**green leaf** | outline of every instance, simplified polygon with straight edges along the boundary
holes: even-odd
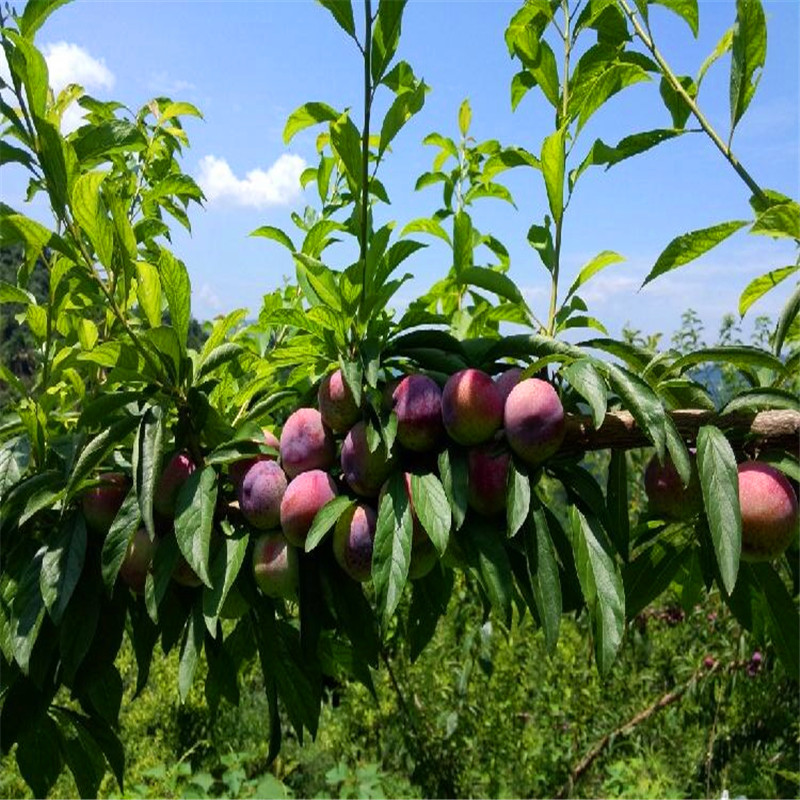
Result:
[[[151,328],[159,327],[162,322],[162,306],[161,285],[159,273],[156,267],[146,262],[136,261],[137,287],[137,299],[140,307]]]
[[[64,759],[74,778],[80,796],[95,798],[106,771],[106,762],[100,747],[82,726],[73,722],[71,730],[61,726],[62,738],[61,742]]]
[[[0,304],[8,303],[25,305],[32,304],[36,304],[36,299],[33,294],[5,281],[0,281]]]
[[[191,315],[191,285],[187,269],[183,262],[176,258],[166,250],[162,250],[159,262],[159,269],[163,291],[166,298],[170,314],[171,324],[177,333],[182,352],[186,350],[189,326]]]
[[[699,30],[699,14],[697,0],[653,0],[651,1],[663,6],[671,10],[682,18],[689,26],[695,38],[697,38]]]
[[[200,602],[194,602],[181,646],[178,674],[178,685],[181,702],[185,701],[191,687],[202,647],[204,626]]]
[[[603,251],[582,267],[578,275],[568,291],[564,303],[585,283],[596,274],[611,264],[618,263],[625,260],[624,257],[612,251]]]
[[[728,441],[719,429],[707,424],[699,429],[697,437],[697,461],[705,508],[716,558],[725,591],[730,595],[735,585],[739,566],[742,524],[740,512],[738,486],[738,472],[735,456]]]
[[[148,142],[136,125],[127,120],[113,119],[101,123],[84,126],[75,133],[75,137],[71,140],[77,159],[83,163],[111,159],[103,158],[117,153],[134,152],[144,149]]]
[[[378,608],[385,626],[387,624],[399,604],[403,589],[407,580],[410,563],[412,532],[412,517],[405,485],[403,474],[398,472],[391,476],[387,485],[387,490],[380,504],[373,548],[372,575],[373,583],[378,599]]]
[[[553,653],[558,639],[562,605],[561,589],[558,566],[545,512],[538,499],[534,496],[531,501],[529,518],[524,530],[524,539],[528,568],[534,599],[544,635],[545,642],[548,652]]]
[[[438,478],[434,474],[412,475],[410,482],[413,507],[420,522],[440,555],[444,553],[448,546],[452,521],[452,513],[445,490]]]
[[[506,537],[498,530],[496,524],[486,519],[473,516],[468,519],[461,532],[459,539],[467,554],[470,564],[476,566],[482,585],[493,608],[499,613],[506,624],[511,621],[513,576],[507,552],[504,545]]]
[[[759,276],[750,282],[741,295],[739,299],[739,312],[742,317],[754,303],[789,276],[800,270],[800,266],[794,265],[776,269]]]
[[[82,572],[86,553],[87,539],[85,523],[82,514],[75,514],[65,521],[58,533],[51,541],[43,558],[40,579],[40,588],[43,601],[54,623],[59,624]]]
[[[329,308],[339,312],[342,310],[342,301],[334,273],[321,262],[297,251],[294,255],[297,270],[298,282],[302,284],[302,279],[309,283],[313,291],[318,297],[320,302],[325,304]]]
[[[308,127],[325,122],[333,122],[339,118],[339,113],[327,104],[319,102],[310,102],[298,107],[288,118],[283,133],[284,144],[288,144],[298,132]]]
[[[800,310],[800,282],[799,282],[781,311],[776,328],[773,347],[776,355],[780,354],[784,342],[792,324],[797,317]]]
[[[757,387],[759,388],[746,389],[740,392],[728,402],[720,412],[721,416],[727,414],[744,411],[755,412],[765,410],[780,409],[800,411],[800,401],[794,392],[770,387]]]
[[[443,487],[451,509],[452,517],[456,530],[460,529],[464,521],[468,506],[469,483],[468,478],[468,467],[466,458],[459,453],[444,449],[440,454],[438,460],[439,471]]]
[[[604,545],[605,535],[597,520],[584,515],[573,505],[569,510],[572,543],[580,585],[591,616],[594,635],[595,652],[599,671],[603,676],[609,672],[621,643],[624,630],[625,598],[622,580],[616,565]]]
[[[454,215],[453,234],[453,260],[456,276],[460,279],[460,272],[473,265],[473,229],[471,217],[464,211],[460,210]]]
[[[517,286],[509,277],[502,273],[486,267],[466,267],[458,276],[459,284],[470,285],[490,291],[503,298],[515,303],[524,303],[523,298]]]
[[[531,488],[529,476],[525,470],[520,468],[515,460],[511,459],[509,463],[507,482],[506,517],[507,523],[507,535],[510,539],[518,532],[528,517],[531,501]]]
[[[767,42],[767,32],[765,16],[760,0],[736,0],[737,14],[734,26],[731,51],[732,55],[730,82],[731,135],[737,124],[748,107],[756,90],[766,58]]]
[[[281,229],[273,226],[265,225],[256,229],[249,234],[251,236],[271,239],[281,244],[291,252],[295,252],[297,249],[289,236]]]
[[[41,26],[52,13],[71,0],[28,0],[23,13],[18,21],[19,30],[21,34],[29,40],[33,41],[36,33]]]
[[[203,589],[202,609],[207,628],[213,637],[217,618],[238,575],[246,555],[249,538],[245,531],[235,531],[230,535],[225,536],[210,566],[211,589]]]
[[[786,202],[773,205],[759,214],[751,229],[751,233],[766,235],[778,238],[800,239],[800,205],[795,202]]]
[[[306,538],[305,551],[310,552],[316,548],[335,525],[340,517],[355,503],[354,499],[344,496],[338,496],[327,502],[317,513]]]
[[[462,137],[466,137],[471,123],[472,114],[470,105],[468,99],[465,99],[460,106],[458,114],[458,123],[460,132]]]
[[[149,406],[143,415],[134,442],[132,453],[133,484],[137,495],[142,518],[152,541],[155,537],[155,529],[153,519],[153,496],[160,473],[164,450],[165,421],[163,410],[160,406]]]
[[[382,122],[378,152],[381,156],[402,127],[406,124],[411,117],[419,112],[424,104],[427,86],[421,80],[412,91],[405,91],[395,97]]]
[[[104,267],[109,270],[112,268],[114,245],[114,229],[113,224],[107,213],[101,197],[100,188],[108,173],[104,172],[89,172],[79,177],[75,183],[72,193],[71,206],[75,219],[88,236],[95,250],[97,257]]]
[[[764,598],[763,608],[766,613],[768,630],[776,652],[786,668],[787,674],[794,676],[800,674],[800,622],[796,605],[782,578],[771,565],[763,563],[744,564],[763,594]]]
[[[175,531],[176,539],[181,552],[190,566],[206,586],[211,586],[209,571],[209,548],[217,497],[217,476],[213,466],[207,466],[203,469],[194,471],[180,489],[176,500]]]
[[[660,82],[660,94],[665,105],[671,116],[674,129],[683,132],[692,112],[690,106],[681,92],[677,90],[667,78],[663,77]],[[677,76],[677,80],[683,90],[690,98],[695,99],[697,94],[698,88],[690,76]]]
[[[407,0],[380,0],[378,8],[377,19],[373,29],[372,40],[371,74],[374,84],[381,80],[395,53],[399,42],[403,13]]]
[[[784,374],[785,370],[783,363],[776,357],[768,352],[754,346],[742,345],[732,345],[702,348],[678,359],[669,367],[668,374],[679,374],[696,365],[708,362],[724,364],[742,368],[760,368],[772,371],[780,375]]]
[[[563,127],[550,134],[543,142],[540,161],[546,189],[549,205],[554,221],[559,224],[563,213],[564,198],[565,148],[567,127]]]
[[[434,635],[439,618],[445,614],[453,588],[454,582],[452,569],[443,573],[436,568],[425,576],[413,582],[412,595],[409,611],[407,628],[410,659],[413,663],[423,651]]]
[[[43,714],[31,726],[23,729],[17,746],[16,759],[20,774],[33,791],[35,797],[47,797],[62,768],[62,757],[59,730],[49,715]]]
[[[355,25],[351,0],[317,0],[324,8],[330,12],[339,26],[350,36],[357,41],[355,30]]]
[[[660,461],[664,458],[666,441],[665,422],[665,411],[659,399],[646,383],[637,376],[625,369],[613,364],[606,364],[606,368],[612,388],[620,397],[624,405],[632,414],[637,424],[653,443]]]
[[[346,112],[330,125],[330,134],[332,146],[341,161],[345,173],[349,180],[350,185],[355,191],[361,186],[362,174],[362,163],[361,138],[357,128]]]
[[[687,562],[692,550],[687,547],[680,548],[668,538],[666,530],[652,545],[638,553],[634,560],[623,568],[623,578],[626,602],[626,613],[629,619],[633,619],[645,608],[667,590],[683,565]]]
[[[725,32],[720,39],[712,52],[704,61],[700,68],[695,82],[699,90],[701,83],[710,67],[721,57],[731,50],[734,29],[732,27]]]
[[[130,540],[139,527],[141,520],[141,514],[135,489],[132,488],[126,497],[111,526],[103,543],[101,554],[101,567],[103,582],[109,596],[111,595],[121,566],[125,557]]]
[[[595,429],[599,428],[605,417],[607,409],[607,388],[604,380],[589,358],[582,358],[564,367],[561,372],[570,384],[586,401],[590,407]]]
[[[643,286],[661,275],[696,259],[726,239],[746,225],[747,221],[731,221],[707,228],[698,230],[679,236],[672,240],[660,255],[642,285]]]
[[[609,522],[609,535],[617,551],[622,557],[627,563],[629,556],[630,526],[628,493],[627,488],[628,481],[627,462],[627,457],[624,450],[612,450],[607,479],[606,492],[607,515]]]

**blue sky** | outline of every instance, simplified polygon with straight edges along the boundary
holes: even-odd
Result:
[[[293,230],[289,214],[315,201],[316,192],[301,193],[295,179],[303,163],[315,161],[314,132],[300,133],[287,149],[281,138],[286,116],[309,99],[357,110],[360,102],[360,55],[323,8],[309,0],[215,2],[150,0],[79,0],[57,11],[39,33],[38,42],[47,55],[53,84],[77,79],[93,96],[118,99],[135,109],[157,93],[192,102],[204,112],[204,119],[186,123],[193,147],[185,154],[184,169],[201,182],[210,198],[204,209],[193,208],[191,237],[175,229],[175,251],[188,265],[193,285],[193,313],[202,320],[241,306],[257,313],[261,297],[294,271],[287,251],[269,240],[249,238],[248,233],[264,223]],[[756,274],[793,262],[792,247],[761,237],[737,235],[703,259],[637,290],[667,241],[689,230],[749,216],[748,191],[705,136],[692,134],[606,171],[586,173],[568,211],[563,252],[564,290],[583,263],[605,248],[621,253],[627,260],[604,271],[583,293],[592,311],[616,334],[626,322],[646,332],[676,330],[682,310],[694,306],[712,333],[725,312],[735,310],[739,293]],[[508,86],[518,64],[508,58],[502,32],[519,4],[497,0],[410,0],[406,10],[399,53],[432,88],[422,112],[401,131],[380,174],[393,203],[379,208],[379,223],[396,219],[399,231],[409,220],[432,213],[441,201],[436,188],[413,192],[415,177],[430,168],[435,151],[420,142],[431,130],[457,137],[456,114],[462,99],[469,98],[473,113],[473,135],[538,150],[553,118],[541,94],[532,91],[512,114]],[[797,197],[800,171],[800,2],[767,0],[768,48],[766,71],[749,110],[737,129],[733,150],[761,184]],[[473,212],[477,227],[503,240],[512,255],[511,275],[536,309],[545,310],[548,287],[537,258],[525,241],[526,230],[547,211],[541,176],[531,171],[506,173],[519,210],[497,200],[480,201]],[[684,22],[660,7],[651,12],[652,27],[665,55],[678,72],[693,74],[735,17],[734,0],[700,0],[700,38],[693,40]],[[581,155],[597,136],[610,144],[632,132],[671,125],[653,82],[631,87],[597,114],[582,133]],[[704,81],[700,102],[711,122],[727,137],[729,58],[723,58]],[[416,277],[398,298],[404,304],[445,273],[449,265],[443,243],[433,243],[406,263]],[[22,209],[25,181],[14,168],[4,168],[0,183],[2,200]],[[776,291],[753,307],[750,314],[775,313],[788,292]],[[345,266],[349,252],[333,249],[327,250],[332,267]],[[44,208],[35,206],[27,212],[41,218]]]

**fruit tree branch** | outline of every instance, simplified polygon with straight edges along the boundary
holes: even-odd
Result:
[[[734,443],[748,441],[758,445],[768,445],[797,452],[800,444],[800,411],[788,410],[774,410],[755,413],[740,411],[725,414],[699,409],[669,411],[671,417],[683,439],[689,443],[694,443],[700,426],[712,424],[722,429]],[[559,453],[570,453],[609,449],[631,449],[650,446],[651,442],[628,411],[607,413],[599,429],[595,429],[591,418],[567,413],[565,438]]]

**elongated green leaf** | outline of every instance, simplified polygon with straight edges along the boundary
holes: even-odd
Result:
[[[759,276],[749,283],[742,293],[739,299],[739,313],[743,316],[755,302],[788,277],[796,272],[800,270],[800,266],[796,265],[792,265],[776,269]]]
[[[355,30],[355,25],[351,0],[317,0],[324,8],[330,12],[339,26],[350,36],[357,41]]]
[[[332,122],[339,118],[339,113],[327,104],[319,102],[310,102],[298,107],[288,118],[283,133],[284,144],[288,144],[298,132],[308,127],[325,122]]]
[[[75,514],[64,522],[57,536],[51,541],[43,558],[40,579],[40,588],[43,601],[54,623],[59,624],[82,572],[86,553],[87,538],[84,517],[80,514]]]
[[[443,240],[449,245],[452,243],[449,235],[438,220],[425,218],[419,218],[407,224],[402,230],[401,235],[403,237],[410,233],[426,233],[437,237]]]
[[[800,204],[791,201],[773,205],[759,214],[751,229],[751,233],[766,235],[778,238],[800,239]]]
[[[301,282],[301,274],[321,302],[334,311],[342,311],[342,301],[334,273],[321,262],[297,251],[294,255],[297,268],[298,281]]]
[[[137,495],[142,518],[152,541],[155,537],[155,529],[153,519],[153,499],[156,483],[159,478],[164,451],[165,423],[163,409],[159,406],[150,406],[143,415],[134,442],[132,454],[132,466],[134,487]]]
[[[697,38],[699,30],[699,13],[697,0],[654,0],[652,1],[669,9],[682,18],[689,26],[695,38]]]
[[[627,487],[628,479],[626,454],[624,450],[612,450],[607,479],[606,492],[607,513],[609,522],[609,535],[617,551],[622,557],[624,561],[628,562],[629,552],[630,528],[629,507]]]
[[[738,472],[735,456],[725,436],[715,426],[707,425],[700,428],[697,437],[697,460],[704,503],[715,554],[725,591],[730,595],[735,585],[738,571],[741,548],[741,520],[738,491]]]
[[[373,82],[377,83],[382,79],[397,49],[400,36],[403,13],[407,0],[379,0],[377,19],[373,29],[372,42],[371,74]]]
[[[166,250],[162,250],[161,256],[159,260],[159,269],[163,291],[166,298],[170,314],[171,324],[177,333],[182,352],[186,350],[187,341],[191,311],[191,284],[186,266]]]
[[[642,285],[643,286],[663,274],[693,261],[732,235],[746,225],[747,221],[731,221],[707,228],[698,230],[679,236],[672,240],[658,258]]]
[[[362,176],[362,164],[361,141],[358,129],[347,114],[343,114],[334,122],[330,126],[331,143],[342,164],[350,185],[355,191],[361,186]]]
[[[458,278],[461,271],[470,267],[473,265],[473,228],[471,218],[467,212],[460,210],[455,214],[454,220],[453,235],[453,260],[455,271]]]
[[[653,443],[660,460],[664,457],[666,441],[665,422],[665,411],[659,399],[646,383],[637,376],[625,369],[613,364],[607,364],[606,368],[612,388],[621,398],[625,407],[630,411],[639,426]]]
[[[720,412],[721,415],[742,411],[750,411],[755,412],[763,410],[780,409],[800,411],[800,401],[794,392],[770,387],[759,387],[744,390],[731,399]]]
[[[753,579],[763,593],[768,629],[774,646],[789,675],[800,675],[800,621],[796,605],[783,580],[771,565],[764,563],[755,563],[746,565]]]
[[[89,238],[95,250],[98,259],[106,269],[111,269],[114,249],[114,229],[112,221],[107,214],[100,193],[100,188],[108,173],[104,172],[91,172],[83,175],[76,181],[72,192],[71,207],[76,220]]]
[[[130,540],[140,525],[141,519],[141,514],[135,489],[132,488],[126,497],[113,522],[103,543],[101,554],[101,568],[103,581],[108,595],[111,595]]]
[[[396,609],[407,581],[410,563],[412,532],[412,519],[410,506],[402,473],[395,473],[389,480],[387,490],[380,504],[373,548],[372,577],[378,600],[378,608],[385,626]]]
[[[562,598],[558,566],[545,512],[538,499],[534,496],[531,501],[529,518],[524,530],[524,539],[528,568],[534,599],[544,635],[546,647],[552,654],[557,643],[562,611]]]
[[[432,474],[426,474],[420,475],[412,474],[410,482],[413,507],[423,527],[440,555],[444,553],[448,546],[452,521],[452,513],[445,490],[438,478]]]
[[[565,144],[567,128],[563,126],[547,137],[543,142],[540,161],[550,209],[555,222],[559,223],[563,214],[565,162]]]
[[[208,466],[201,470],[197,470],[191,474],[179,491],[176,502],[175,527],[175,536],[181,552],[190,566],[206,586],[211,586],[209,571],[209,556],[210,540],[217,495],[217,475],[213,467]]]
[[[730,85],[731,134],[748,107],[756,90],[766,58],[767,40],[766,18],[760,0],[737,0],[737,14],[734,26],[731,51],[732,55]]]
[[[467,267],[458,274],[459,282],[466,285],[472,285],[489,291],[514,303],[524,303],[522,295],[513,280],[503,273],[484,267]]]
[[[185,701],[192,684],[202,647],[204,630],[202,610],[199,602],[195,602],[190,615],[181,647],[178,674],[178,685],[181,702]]]
[[[497,530],[496,524],[487,519],[475,517],[468,518],[459,535],[459,542],[465,550],[470,565],[475,567],[492,608],[499,614],[507,625],[511,621],[513,575],[505,545],[506,537]]]
[[[316,514],[306,539],[305,546],[305,551],[310,552],[318,546],[340,518],[355,502],[350,497],[340,496],[334,498],[325,504]]]
[[[506,513],[507,527],[507,536],[510,538],[516,535],[528,517],[531,501],[531,488],[529,476],[525,470],[512,459],[509,463],[507,482]]]
[[[245,531],[237,531],[230,535],[225,537],[210,566],[211,589],[203,589],[202,607],[207,629],[212,636],[215,634],[216,620],[239,573],[245,557],[249,538]]]
[[[582,267],[578,275],[569,290],[565,298],[565,303],[579,288],[596,274],[611,264],[618,263],[625,260],[624,257],[612,251],[603,251]]]
[[[662,535],[658,540],[637,555],[634,560],[622,569],[626,603],[626,613],[629,619],[633,619],[652,602],[665,592],[682,567],[687,562],[692,550],[686,547],[681,548]]]
[[[776,329],[773,346],[776,355],[780,355],[783,344],[789,332],[790,327],[797,318],[800,311],[800,281],[793,291],[780,313]]]
[[[23,13],[19,19],[19,29],[21,34],[31,41],[33,41],[35,34],[41,26],[52,13],[60,7],[66,4],[70,0],[28,0]]]
[[[708,362],[729,364],[741,368],[761,368],[770,370],[782,375],[785,371],[783,363],[773,355],[757,347],[744,345],[703,348],[680,358],[673,363],[669,369],[669,373],[680,373],[691,367]]]
[[[395,98],[383,119],[381,129],[378,151],[381,156],[397,134],[410,118],[419,112],[424,104],[427,87],[421,80],[418,85],[411,91],[404,91]]]
[[[162,300],[161,283],[158,271],[156,267],[146,262],[138,261],[136,265],[137,285],[137,299],[140,307],[151,328],[156,328],[162,324]]]
[[[10,303],[26,305],[31,304],[36,304],[36,298],[29,292],[4,281],[0,281],[0,304]]]
[[[584,515],[573,505],[569,511],[571,526],[571,536],[577,571],[582,591],[591,615],[598,668],[601,674],[607,674],[612,665],[621,642],[624,629],[625,599],[622,579],[616,565],[604,546],[605,535],[597,520]]]
[[[443,487],[451,509],[453,522],[456,530],[460,529],[464,521],[468,505],[468,465],[465,457],[458,453],[445,449],[440,454],[438,460],[439,471]]]
[[[595,429],[599,428],[603,421],[607,410],[607,386],[601,375],[589,359],[582,358],[564,367],[562,373],[573,388],[586,400],[590,407]]]
[[[275,241],[281,244],[291,252],[295,252],[297,249],[289,236],[281,229],[274,226],[265,225],[258,228],[251,232],[250,236],[267,238]]]

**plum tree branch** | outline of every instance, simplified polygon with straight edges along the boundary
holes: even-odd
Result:
[[[684,440],[693,443],[701,426],[711,424],[723,429],[734,443],[749,442],[758,445],[768,445],[797,452],[800,447],[800,411],[786,410],[761,411],[757,413],[740,411],[725,414],[701,409],[687,409],[668,412]],[[559,451],[566,454],[607,449],[631,449],[649,446],[650,441],[629,412],[608,412],[599,428],[595,430],[591,418],[579,415],[567,414],[565,439]]]

